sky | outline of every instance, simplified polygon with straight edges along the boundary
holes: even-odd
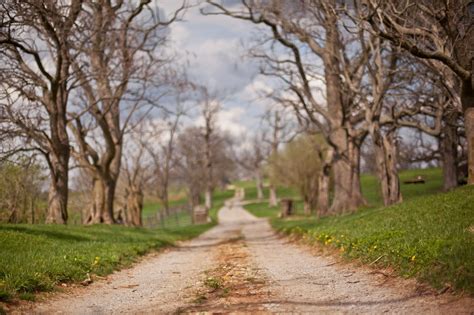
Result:
[[[182,21],[175,22],[170,27],[170,46],[188,61],[187,73],[194,82],[208,86],[211,91],[217,91],[223,97],[223,108],[219,116],[218,123],[220,128],[236,136],[241,136],[251,132],[257,128],[262,114],[266,107],[266,102],[261,96],[263,91],[268,91],[270,88],[265,78],[259,75],[259,67],[256,61],[246,56],[245,46],[251,42],[257,31],[256,26],[248,22],[235,19],[225,16],[203,16],[199,10],[207,5],[202,3],[187,10]],[[168,1],[160,1],[161,7],[168,17],[181,1],[166,0]],[[199,118],[195,121],[199,125]]]

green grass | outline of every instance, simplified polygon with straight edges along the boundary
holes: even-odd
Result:
[[[36,292],[53,290],[59,283],[78,282],[82,281],[92,274],[102,276],[110,273],[114,270],[130,265],[137,257],[155,249],[171,245],[176,241],[193,238],[217,223],[217,213],[227,199],[234,195],[233,191],[217,191],[213,194],[214,207],[210,210],[211,223],[203,225],[190,225],[190,213],[179,213],[180,227],[170,221],[176,220],[174,215],[167,218],[170,222],[164,226],[172,228],[149,229],[102,225],[88,226],[71,225],[67,226],[57,225],[31,225],[23,224],[11,225],[5,224],[0,226],[0,301],[7,301],[14,299],[34,300]],[[158,204],[149,203],[145,206],[144,213],[152,213],[158,210]],[[184,198],[172,202],[171,206],[185,203]]]
[[[298,236],[310,243],[339,250],[344,257],[351,259],[357,259],[364,263],[371,263],[380,267],[389,267],[403,277],[415,277],[439,289],[448,285],[459,291],[474,292],[474,187],[462,187],[448,193],[440,193],[442,186],[442,175],[440,169],[401,171],[401,181],[414,178],[418,175],[423,175],[427,183],[415,185],[402,184],[401,189],[405,202],[389,207],[383,207],[377,180],[374,176],[364,174],[361,178],[362,189],[369,206],[359,210],[357,213],[320,219],[299,216],[286,220],[278,219],[279,207],[269,208],[267,201],[246,206],[248,210],[257,216],[270,218],[274,228],[284,233]]]
[[[442,191],[442,174],[441,169],[437,168],[409,170],[400,172],[401,190],[404,200],[410,200],[417,197],[436,193]],[[382,206],[383,202],[377,177],[371,174],[361,174],[361,186],[363,195],[369,205],[365,208],[373,208]],[[273,207],[269,208],[266,200],[261,202],[250,205],[246,207],[250,212],[259,217],[277,217],[281,207]],[[294,199],[296,207],[295,212],[296,215],[303,215],[303,203],[296,189],[289,187],[277,187],[277,194],[278,198],[290,198]],[[255,181],[239,181],[235,185],[246,189],[245,200],[257,200],[257,191],[255,185]],[[426,180],[426,184],[404,184],[403,181],[415,178],[419,174]],[[268,188],[264,187],[264,196],[268,199]]]
[[[120,226],[70,226],[48,225],[22,225],[0,225],[0,301],[6,301],[13,298],[33,299],[30,293],[53,290],[58,283],[67,282],[78,282],[86,279],[88,274],[106,275],[117,269],[130,265],[137,257],[149,251],[173,244],[173,242],[194,237],[206,230],[214,224],[198,225],[172,229],[154,229],[132,228]]]
[[[474,295],[474,186],[459,188],[451,192],[416,198],[401,204],[385,208],[369,209],[350,215],[324,218],[320,220],[310,219],[296,221],[272,220],[272,224],[276,229],[285,233],[301,236],[310,242],[338,248],[345,257],[359,259],[366,264],[377,260],[377,266],[384,267],[389,266],[402,276],[409,277],[413,276],[438,288],[448,285],[459,291],[464,290]]]
[[[438,168],[431,168],[429,169],[407,170],[400,172],[401,192],[404,200],[409,200],[419,196],[434,194],[442,190],[442,171]],[[379,182],[376,176],[369,174],[361,174],[361,185],[363,194],[370,207],[375,207],[382,206],[383,202],[380,189]],[[426,184],[404,184],[403,182],[414,178],[419,175],[424,177]]]

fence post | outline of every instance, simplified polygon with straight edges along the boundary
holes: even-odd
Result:
[[[159,215],[160,223],[162,228],[166,227],[165,226],[164,221],[163,214],[160,210]]]

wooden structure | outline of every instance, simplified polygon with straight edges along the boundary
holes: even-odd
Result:
[[[279,202],[281,203],[281,208],[280,217],[283,218],[292,215],[294,212],[294,210],[293,206],[294,204],[292,199],[283,199]]]
[[[204,224],[209,222],[208,213],[208,211],[205,206],[200,205],[193,208],[193,223],[196,224]]]
[[[406,184],[423,184],[425,183],[425,179],[420,175],[413,179],[407,180],[406,180],[402,183]]]

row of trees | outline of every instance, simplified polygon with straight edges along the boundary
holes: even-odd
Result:
[[[81,190],[90,194],[90,204],[83,218],[83,223],[116,223],[119,218],[129,224],[140,225],[144,188],[150,184],[166,210],[169,210],[168,192],[172,175],[186,183],[193,203],[205,187],[207,207],[211,206],[211,195],[217,181],[219,161],[225,159],[225,154],[215,142],[228,141],[216,131],[216,119],[219,108],[218,98],[205,88],[191,84],[177,65],[177,58],[168,47],[169,25],[180,19],[188,5],[185,1],[167,18],[152,0],[132,1],[80,0],[63,1],[9,1],[0,3],[0,137],[2,161],[14,160],[19,156],[30,158],[36,151],[42,155],[49,171],[49,187],[46,219],[47,223],[66,223],[68,219],[68,203],[70,187],[71,169],[79,169],[74,173]],[[181,130],[183,118],[190,113],[190,102],[199,103],[205,120],[204,127]],[[14,216],[16,209],[3,204],[1,209]],[[165,103],[173,103],[173,108],[166,108]],[[205,166],[198,168],[194,163]]]
[[[474,183],[473,84],[472,78],[474,27],[473,5],[463,1],[381,1],[377,0],[345,1],[312,0],[290,1],[258,1],[242,0],[239,6],[208,0],[209,7],[202,11],[208,15],[225,15],[260,25],[261,35],[252,48],[251,55],[261,61],[261,72],[280,84],[271,97],[286,108],[290,108],[301,125],[320,134],[327,146],[318,180],[320,201],[317,206],[319,214],[350,212],[365,203],[360,185],[361,149],[369,140],[373,148],[377,173],[380,181],[384,203],[387,205],[401,201],[397,159],[399,139],[411,136],[407,129],[414,129],[435,137],[440,140],[445,190],[457,186],[461,175],[458,171],[463,152],[467,153],[469,171],[465,174],[470,184]],[[331,172],[334,179],[334,198],[330,206],[328,197]]]
[[[207,89],[190,83],[176,66],[175,57],[167,47],[169,25],[180,18],[187,6],[186,1],[167,18],[150,0],[133,1],[78,0],[64,1],[26,1],[0,3],[0,138],[3,160],[40,151],[49,171],[47,223],[65,223],[69,217],[67,212],[70,170],[77,167],[86,179],[92,202],[84,218],[84,223],[113,223],[117,221],[117,191],[122,197],[123,218],[131,224],[140,224],[144,187],[152,186],[167,212],[169,208],[168,191],[173,178],[186,186],[192,207],[198,204],[203,194],[207,208],[212,207],[212,193],[217,184],[225,182],[233,173],[231,138],[218,130],[216,123],[220,107],[219,96]],[[240,164],[255,173],[259,195],[262,195],[262,165],[300,132],[311,134],[299,144],[312,146],[309,152],[317,162],[317,186],[314,179],[301,184],[301,190],[308,192],[317,188],[317,202],[313,194],[305,193],[308,209],[316,207],[321,215],[351,211],[365,203],[360,186],[361,155],[369,143],[386,205],[402,200],[398,175],[400,145],[412,145],[413,141],[400,141],[413,135],[408,129],[437,138],[441,148],[437,154],[443,165],[445,190],[455,187],[463,175],[459,170],[465,154],[468,162],[466,175],[470,184],[474,182],[474,110],[472,74],[473,7],[462,1],[396,1],[362,0],[352,1],[308,0],[289,1],[265,0],[242,0],[240,5],[208,0],[208,5],[202,12],[208,15],[225,15],[259,25],[260,36],[250,50],[250,55],[261,62],[261,73],[275,83],[275,92],[267,96],[283,109],[273,108],[266,116],[267,132],[255,137],[252,145],[239,160]],[[191,102],[198,104],[203,121],[202,126],[183,129],[183,117],[189,113]],[[276,181],[270,180],[270,205],[276,205]],[[175,108],[163,107],[171,98]],[[335,192],[331,205],[328,197],[331,189]],[[285,173],[271,177],[290,177]]]
[[[158,9],[151,6],[151,1],[90,1],[75,0],[71,1],[10,1],[2,3],[0,9],[0,72],[1,90],[0,116],[3,156],[10,156],[20,151],[33,150],[41,152],[47,163],[50,173],[50,183],[46,221],[50,223],[65,223],[68,218],[67,208],[70,161],[71,155],[80,167],[87,170],[92,178],[94,200],[87,219],[88,223],[114,223],[113,205],[117,183],[120,174],[124,135],[130,126],[133,116],[146,106],[156,106],[159,87],[166,83],[165,69],[170,60],[164,52],[167,25],[176,20],[184,7],[178,8],[170,18],[164,20]]]

